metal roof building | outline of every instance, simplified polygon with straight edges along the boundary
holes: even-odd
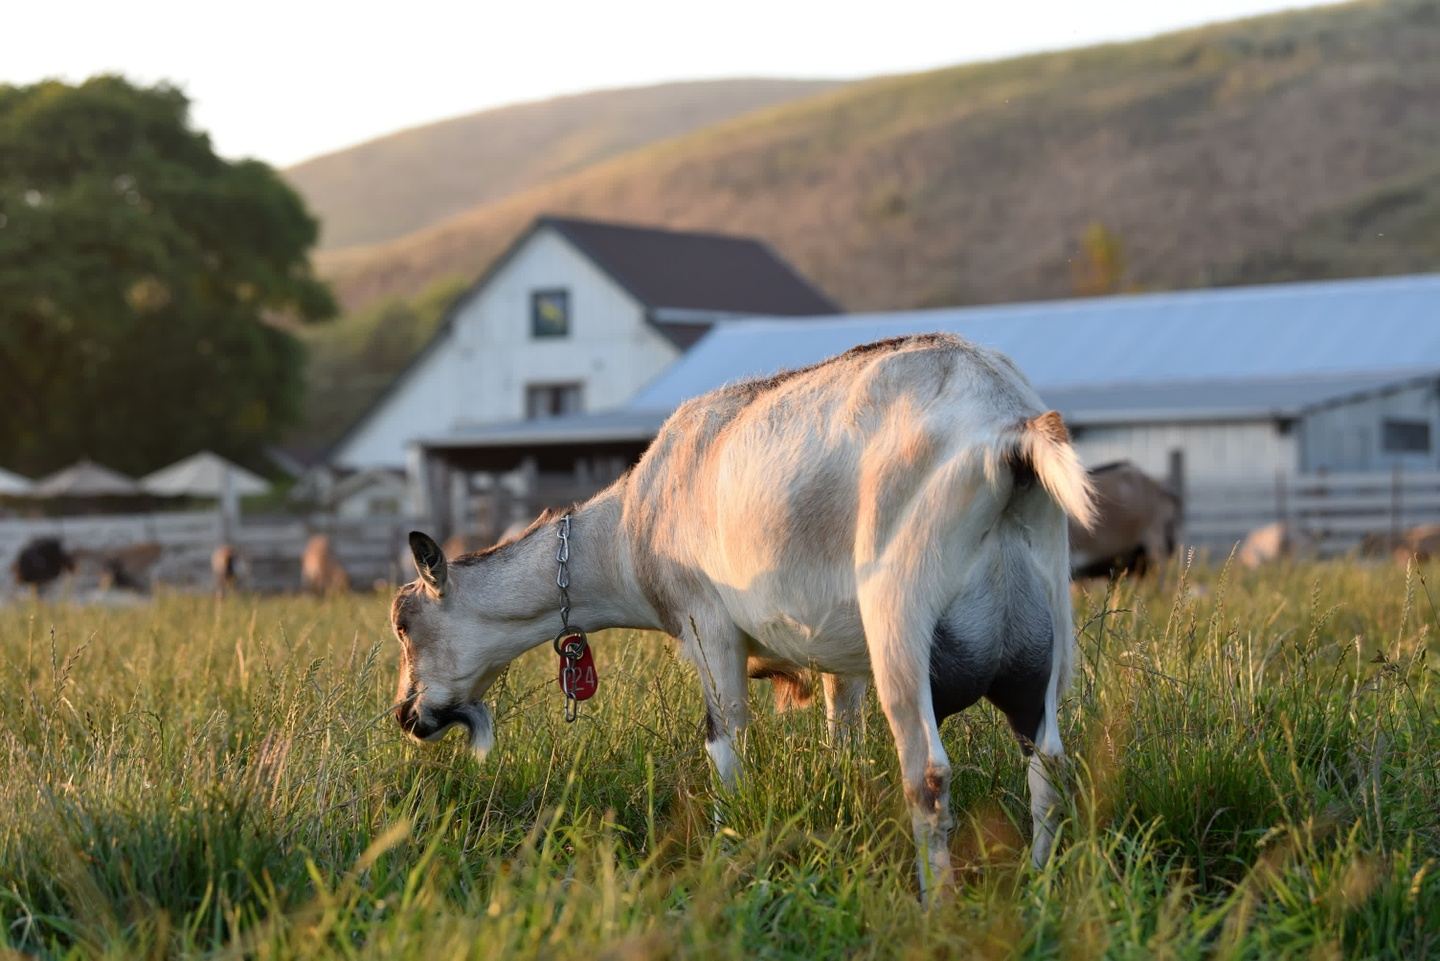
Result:
[[[1435,435],[1440,426],[1435,387],[1440,380],[1440,274],[1276,285],[1009,305],[853,315],[721,325],[631,400],[634,410],[669,411],[686,399],[738,379],[811,364],[861,343],[911,333],[946,331],[1003,351],[1026,373],[1048,403],[1065,414],[1075,431],[1079,452],[1091,463],[1127,457],[1153,473],[1164,473],[1174,451],[1184,455],[1186,474],[1195,477],[1266,477],[1299,471],[1436,467]]]
[[[462,470],[502,470],[526,457],[543,470],[563,470],[567,460],[593,453],[635,459],[671,410],[684,401],[730,382],[815,363],[862,343],[913,333],[946,331],[1003,351],[1024,371],[1049,405],[1065,414],[1082,457],[1091,464],[1125,457],[1158,476],[1166,474],[1180,454],[1187,479],[1263,480],[1306,471],[1440,470],[1434,438],[1440,430],[1440,274],[1403,277],[1274,285],[995,306],[722,322],[616,411],[470,428],[423,440],[422,446]]]
[[[1386,377],[1440,370],[1440,274],[1344,281],[1288,284],[1007,305],[848,315],[808,319],[802,326],[787,320],[722,325],[631,400],[632,408],[672,409],[683,400],[737,379],[814,363],[857,344],[908,333],[946,331],[1006,352],[1040,390],[1185,382],[1195,385],[1189,396],[1202,403],[1205,382],[1223,395],[1235,382],[1374,373]]]

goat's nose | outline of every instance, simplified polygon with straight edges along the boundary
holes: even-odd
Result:
[[[419,722],[420,715],[416,705],[416,694],[412,691],[408,696],[399,702],[395,708],[395,717],[402,729],[408,733],[413,733]]]

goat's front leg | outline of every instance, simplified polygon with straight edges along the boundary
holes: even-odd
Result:
[[[741,634],[728,619],[716,616],[704,619],[692,618],[689,630],[682,637],[682,650],[696,667],[704,694],[706,749],[715,767],[720,783],[727,789],[734,788],[739,780],[741,766],[737,741],[748,720],[746,654]]]
[[[864,697],[868,686],[865,678],[826,673],[822,675],[828,735],[832,746],[841,747],[858,743],[864,733],[863,720]]]

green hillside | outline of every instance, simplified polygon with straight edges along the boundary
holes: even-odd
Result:
[[[308,357],[304,422],[288,433],[286,446],[307,459],[321,454],[376,400],[406,363],[436,333],[447,305],[468,286],[461,277],[442,279],[412,298],[389,297],[353,311],[335,323],[305,326],[294,331],[306,347]]]
[[[834,87],[834,81],[747,79],[673,83],[639,88],[601,91],[500,108],[409,129],[301,163],[283,173],[323,222],[322,245],[329,247],[378,242],[406,234],[484,202],[495,200],[637,147],[694,130],[757,109]]]
[[[1039,55],[854,84],[637,150],[500,199],[393,242],[322,254],[321,267],[349,306],[421,290],[439,277],[476,275],[535,214],[544,210],[763,236],[849,308],[885,308],[1052,297],[1070,294],[1086,229],[1101,223],[1125,249],[1126,287],[1161,288],[1438,268],[1436,158],[1440,156],[1440,1],[1396,0],[1315,9],[1207,27],[1144,41]]]

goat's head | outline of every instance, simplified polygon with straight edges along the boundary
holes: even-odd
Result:
[[[401,727],[416,740],[437,741],[453,724],[467,728],[471,750],[482,759],[494,744],[492,715],[481,699],[514,654],[503,632],[504,622],[492,622],[460,603],[444,553],[431,537],[419,532],[412,532],[408,538],[419,578],[397,590],[391,609],[392,626],[401,646],[400,676],[395,715]]]

